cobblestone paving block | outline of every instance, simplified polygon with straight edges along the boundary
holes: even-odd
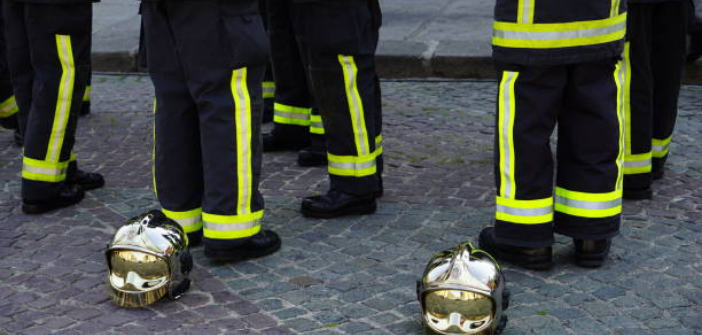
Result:
[[[108,186],[90,193],[81,205],[34,218],[21,214],[19,194],[20,150],[12,145],[12,133],[0,129],[0,333],[19,334],[267,334],[423,334],[414,286],[431,254],[473,239],[482,227],[491,224],[494,199],[492,166],[494,125],[495,82],[384,82],[385,131],[384,142],[386,161],[385,194],[375,215],[329,220],[304,219],[298,213],[301,197],[325,192],[329,184],[324,169],[295,167],[295,153],[266,154],[261,186],[268,205],[265,223],[283,236],[283,250],[271,257],[238,264],[217,264],[206,261],[200,247],[193,250],[197,265],[193,274],[194,288],[178,302],[164,301],[142,310],[123,311],[111,305],[105,293],[103,250],[115,228],[130,217],[158,206],[151,188],[152,90],[147,76],[95,76],[92,115],[81,119],[75,152],[83,169],[104,173]],[[702,144],[702,87],[686,86],[682,91],[678,126],[665,178],[654,185],[655,197],[652,201],[625,202],[622,235],[614,239],[611,260],[600,270],[581,269],[573,265],[570,240],[558,236],[553,252],[558,265],[548,272],[530,272],[506,265],[506,274],[513,297],[506,334],[701,334],[702,246]]]

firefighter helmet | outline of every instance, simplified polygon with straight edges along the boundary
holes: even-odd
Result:
[[[505,327],[507,319],[502,313],[508,306],[509,294],[505,287],[505,279],[497,262],[487,253],[475,248],[471,243],[464,243],[453,249],[444,251],[435,255],[428,264],[417,290],[425,325],[435,332],[446,335],[463,334],[471,334],[490,335],[499,334]]]
[[[188,247],[187,236],[182,227],[159,211],[153,211],[132,219],[126,224],[118,229],[114,237],[105,252],[108,266],[108,283],[110,296],[114,303],[122,307],[133,308],[142,307],[153,303],[167,295],[172,299],[176,299],[189,289],[190,283],[188,275],[194,265]]]

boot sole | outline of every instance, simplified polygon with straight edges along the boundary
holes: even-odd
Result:
[[[279,240],[277,244],[264,250],[255,251],[239,250],[215,249],[208,248],[205,246],[204,254],[208,259],[219,262],[238,262],[247,260],[266,256],[276,252],[281,248],[282,242]]]
[[[377,209],[377,204],[375,201],[371,204],[359,205],[343,209],[338,211],[326,213],[324,212],[317,212],[311,211],[303,207],[301,210],[303,216],[312,218],[329,219],[350,215],[363,215],[370,214],[374,213]]]
[[[68,207],[75,205],[79,203],[85,198],[82,194],[81,196],[74,200],[59,203],[35,205],[23,203],[22,210],[25,214],[32,215],[42,214],[46,213],[63,208]]]
[[[85,191],[95,190],[96,189],[101,188],[105,185],[105,181],[103,180],[99,181],[101,182],[87,183],[77,183],[75,182],[73,183],[78,185]]]
[[[516,257],[511,254],[507,254],[497,251],[499,252],[495,252],[497,258],[526,269],[540,271],[546,271],[551,269],[553,265],[552,259],[533,259],[522,257]]]

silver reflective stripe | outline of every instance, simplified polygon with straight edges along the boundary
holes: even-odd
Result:
[[[323,123],[319,122],[312,122],[311,125],[312,128],[317,128],[322,129],[324,128]]]
[[[588,210],[602,210],[614,208],[619,206],[623,203],[621,198],[609,201],[596,202],[576,200],[566,198],[560,196],[556,196],[556,203],[562,204],[566,206],[576,208]]]
[[[516,208],[503,205],[497,204],[497,212],[509,214],[517,216],[539,216],[551,214],[553,213],[553,208],[552,206],[536,208]]]
[[[58,98],[55,114],[54,126],[52,126],[51,140],[48,142],[52,145],[48,150],[45,161],[58,162],[67,126],[73,95],[73,86],[75,78],[74,64],[70,36],[60,35],[56,36],[58,46],[59,58],[63,71],[60,84],[59,91],[60,96]]]
[[[669,144],[668,144],[661,146],[657,145],[653,145],[652,147],[652,151],[655,152],[664,152],[669,149]]]
[[[176,219],[172,219],[181,225],[182,226],[194,226],[199,225],[200,221],[200,217],[196,217],[194,218]]]
[[[533,14],[532,1],[533,0],[522,0],[520,2],[522,6],[522,21],[519,23],[532,23],[532,19],[531,15]]]
[[[250,107],[248,104],[248,92],[245,92],[243,86],[247,79],[246,73],[247,69],[245,68],[240,70],[236,71],[236,90],[237,100],[236,104],[237,110],[237,124],[240,125],[237,132],[239,137],[239,149],[240,151],[238,156],[246,160],[243,162],[238,162],[240,175],[238,175],[240,187],[239,191],[242,192],[240,207],[240,213],[250,213],[251,185],[251,180],[249,180],[251,165],[250,157],[251,157],[250,149],[251,137],[251,126],[249,118],[250,112]]]
[[[493,29],[493,36],[505,39],[514,40],[543,41],[549,41],[566,40],[582,38],[592,38],[606,35],[620,31],[626,30],[626,22],[622,22],[614,25],[600,28],[587,29],[546,32],[513,31]]]
[[[216,223],[204,221],[204,228],[210,230],[226,232],[241,231],[251,229],[256,227],[260,225],[260,219],[251,221],[227,224]]]
[[[60,169],[53,169],[49,168],[37,167],[25,164],[23,164],[23,171],[44,175],[55,176],[60,176],[65,174],[66,172],[66,168]]]
[[[347,97],[351,102],[352,106],[352,116],[355,120],[355,124],[357,128],[355,131],[355,135],[360,146],[358,149],[361,156],[369,154],[369,149],[366,145],[366,130],[363,126],[363,116],[361,111],[362,103],[361,98],[354,91],[357,87],[357,73],[354,68],[353,61],[353,57],[349,56],[342,56],[343,65],[348,76],[348,82],[346,83]]]
[[[329,167],[332,167],[345,170],[361,170],[369,168],[376,166],[376,160],[375,159],[365,162],[359,162],[361,163],[355,162],[334,162],[330,160],[328,163]]]
[[[274,109],[274,114],[281,117],[286,118],[298,119],[303,120],[309,120],[310,118],[310,114],[306,114],[289,112],[281,111],[277,109],[275,111]]]
[[[511,165],[514,163],[510,161],[512,148],[509,145],[510,129],[509,125],[512,118],[511,111],[511,105],[514,99],[511,95],[511,89],[517,73],[511,72],[506,72],[507,78],[502,89],[504,108],[502,111],[501,124],[502,149],[504,153],[504,160],[503,164],[504,168],[503,181],[505,184],[505,193],[502,197],[510,198],[512,192],[511,185],[512,184]]]
[[[626,161],[624,162],[624,166],[628,168],[642,167],[646,167],[651,165],[651,160],[643,160],[641,161]]]

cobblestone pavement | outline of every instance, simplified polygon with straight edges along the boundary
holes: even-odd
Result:
[[[294,153],[266,155],[262,188],[267,200],[266,225],[278,231],[284,239],[283,249],[276,255],[259,260],[235,264],[208,263],[200,248],[195,248],[194,288],[178,302],[163,302],[143,310],[119,310],[108,301],[104,289],[105,269],[102,252],[115,227],[134,215],[156,206],[150,186],[151,104],[152,99],[150,81],[142,76],[95,76],[93,114],[81,120],[76,151],[83,168],[104,173],[108,187],[90,193],[80,206],[37,217],[21,215],[19,205],[20,150],[11,144],[11,132],[0,131],[0,334],[265,334],[422,334],[418,305],[415,300],[414,286],[431,254],[475,237],[480,228],[491,223],[493,200],[492,143],[495,82],[385,82],[386,193],[376,214],[328,221],[304,219],[298,212],[300,198],[327,189],[325,170],[296,167]],[[702,114],[702,87],[687,86],[682,92],[680,121],[665,179],[656,184],[654,201],[626,202],[622,235],[615,240],[610,261],[600,270],[585,270],[571,264],[572,247],[567,239],[558,238],[555,248],[556,267],[548,272],[529,272],[507,266],[506,275],[513,294],[507,334],[702,334]]]

